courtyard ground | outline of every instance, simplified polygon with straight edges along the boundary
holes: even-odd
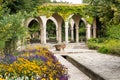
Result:
[[[64,51],[56,51],[54,46],[56,44],[50,44],[44,45],[42,46],[47,46],[50,51],[52,51],[62,64],[66,66],[68,68],[69,80],[120,80],[120,57],[118,56],[109,55],[105,54],[99,53],[95,50],[89,50],[85,44],[86,43],[68,43],[70,44],[66,44],[66,47]],[[36,45],[41,45],[39,44],[29,44],[33,46]]]

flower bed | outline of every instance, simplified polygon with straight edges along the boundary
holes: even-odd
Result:
[[[68,80],[68,77],[67,68],[58,61],[57,59],[48,49],[40,47],[37,46],[37,47],[33,49],[31,48],[30,50],[30,48],[17,53],[17,56],[10,55],[7,57],[2,58],[0,61],[1,62],[0,67],[0,74],[1,78],[4,78],[6,80]]]

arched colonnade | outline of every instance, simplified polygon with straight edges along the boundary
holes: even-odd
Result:
[[[65,42],[68,43],[69,43],[69,36],[71,37],[71,40],[77,42],[79,42],[79,24],[81,20],[83,23],[84,23],[86,32],[86,40],[87,40],[93,37],[94,38],[96,38],[96,22],[97,21],[93,20],[93,24],[89,24],[85,19],[78,14],[74,14],[70,15],[67,19],[64,20],[59,14],[56,13],[54,14],[50,17],[48,18],[45,16],[41,16],[34,18],[30,18],[26,20],[25,25],[26,26],[28,27],[32,20],[36,20],[39,24],[40,28],[39,27],[40,31],[40,38],[41,44],[45,44],[47,43],[46,40],[46,30],[47,26],[45,25],[47,25],[47,21],[49,20],[53,21],[56,27],[56,41],[57,39],[58,43],[61,43],[62,41],[62,25],[64,22],[65,26],[64,25],[65,29]],[[69,33],[68,32],[70,28],[70,33],[72,35],[69,35]],[[77,35],[74,35],[75,34]]]

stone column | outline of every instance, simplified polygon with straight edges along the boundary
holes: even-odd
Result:
[[[56,27],[56,38],[57,42],[59,37],[58,36],[58,27]]]
[[[91,38],[91,25],[89,24],[87,24],[86,29],[87,29],[86,32],[86,38],[87,40]]]
[[[79,40],[79,28],[77,24],[76,29],[76,41],[78,44]]]
[[[44,44],[46,44],[46,27],[45,25],[44,32]]]
[[[68,30],[69,26],[67,20],[65,23],[65,42],[68,43]]]
[[[70,24],[71,26],[70,30],[71,28],[71,41],[74,41],[74,25],[75,23],[73,19],[70,19]]]
[[[41,36],[40,35],[41,39],[41,44],[46,44],[46,24],[47,20],[46,16],[40,16],[36,18],[40,24]]]
[[[46,44],[46,26],[44,27],[42,27],[41,32],[41,44]]]
[[[61,31],[62,33],[61,24],[58,24],[58,43],[61,43],[62,41],[62,36]]]
[[[71,40],[74,41],[74,36],[73,27],[71,27]]]
[[[96,24],[96,19],[94,19],[93,24],[93,38],[96,38],[96,27],[97,29]]]
[[[42,25],[41,28],[41,37],[40,35],[41,39],[41,44],[44,44],[44,39],[43,41],[44,37],[44,30]]]

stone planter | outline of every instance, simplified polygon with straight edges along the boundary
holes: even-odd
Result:
[[[63,49],[67,46],[64,44],[56,44],[54,47],[56,48],[56,52],[57,51],[65,50]]]
[[[54,46],[56,49],[56,51],[60,51],[61,50],[61,46],[62,45],[58,44]]]

